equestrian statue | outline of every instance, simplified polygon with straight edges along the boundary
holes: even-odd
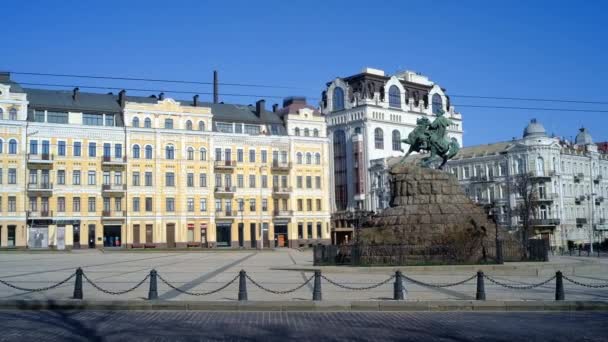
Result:
[[[454,138],[448,140],[447,133],[447,128],[452,125],[452,121],[444,116],[443,109],[437,113],[436,119],[431,123],[428,118],[424,117],[417,119],[417,127],[409,134],[407,139],[402,139],[401,142],[410,145],[408,152],[401,158],[401,163],[404,163],[406,158],[413,152],[427,151],[431,154],[421,159],[421,166],[426,167],[431,167],[437,158],[441,158],[443,162],[436,168],[442,169],[449,159],[453,158],[458,152],[460,148],[458,141]]]

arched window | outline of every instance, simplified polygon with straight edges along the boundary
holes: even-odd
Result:
[[[199,131],[204,131],[205,129],[205,125],[203,121],[199,121],[198,126]]]
[[[389,106],[391,107],[400,108],[401,106],[401,94],[400,90],[396,85],[392,85],[389,89]]]
[[[313,131],[313,136],[315,137],[319,137],[319,130],[315,128]]]
[[[312,164],[312,157],[311,153],[306,153],[306,164]]]
[[[339,87],[335,87],[333,91],[333,111],[337,111],[345,109],[344,108],[344,93],[343,89]]]
[[[152,128],[151,121],[151,119],[149,118],[145,118],[144,123],[144,128]]]
[[[193,128],[192,121],[188,120],[186,122],[186,130],[193,130]]]
[[[145,158],[148,159],[152,159],[153,157],[153,153],[152,146],[150,145],[146,145],[145,148]]]
[[[393,130],[392,135],[392,147],[393,151],[400,151],[401,149],[401,139],[400,132],[397,130]]]
[[[9,120],[17,120],[17,110],[15,108],[11,108],[9,111]]]
[[[132,122],[132,127],[137,128],[139,127],[139,118],[137,117],[133,117]]]
[[[187,159],[190,160],[194,160],[194,148],[190,147],[188,147],[187,152]]]
[[[375,146],[376,149],[383,149],[384,147],[384,141],[383,130],[380,128],[376,128],[374,132]]]
[[[295,136],[300,136],[300,129],[296,127],[294,131]]]
[[[8,153],[11,154],[17,154],[17,141],[15,139],[11,139],[10,141],[9,139],[9,144]]]
[[[166,159],[171,160],[173,160],[175,157],[175,149],[173,145],[167,145],[166,148]]]
[[[132,157],[135,159],[139,159],[140,157],[140,146],[138,145],[134,145],[132,149]]]
[[[201,148],[199,152],[200,152],[200,160],[202,161],[206,161],[207,159],[207,152],[205,148]]]
[[[310,136],[310,130],[307,128],[305,128],[304,131],[304,136],[306,136],[306,137]]]
[[[443,104],[442,97],[438,94],[434,94],[432,97],[432,110],[433,114],[438,115],[442,110],[443,112]]]
[[[165,121],[164,128],[167,129],[173,129],[173,119],[165,119]]]
[[[315,156],[315,164],[320,165],[321,163],[321,158],[320,153],[316,153]]]
[[[296,160],[297,164],[302,164],[302,157],[303,157],[301,152],[298,152],[296,156]]]

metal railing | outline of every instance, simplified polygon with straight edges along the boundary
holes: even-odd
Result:
[[[293,215],[293,211],[291,210],[274,210],[273,212],[273,216],[282,217],[290,216]]]
[[[53,183],[47,182],[38,182],[36,183],[28,183],[27,186],[27,190],[30,191],[52,191],[53,189]]]
[[[228,210],[224,210],[222,211],[215,211],[215,216],[219,218],[233,218],[238,216],[238,212],[236,211]]]
[[[53,216],[53,211],[49,210],[37,210],[33,211],[27,211],[27,217],[30,218],[52,218]]]
[[[126,191],[127,185],[125,184],[103,184],[102,186],[102,190],[105,191]]]
[[[109,164],[124,164],[127,162],[127,158],[126,156],[122,157],[102,156],[102,163]]]
[[[292,192],[292,187],[286,187],[277,186],[273,187],[273,193],[278,194],[287,194]]]
[[[291,162],[287,162],[273,161],[271,167],[272,169],[277,170],[288,170],[292,168],[292,164]]]
[[[232,160],[218,160],[214,161],[214,167],[219,168],[232,168],[236,167],[236,161]]]
[[[121,210],[120,211],[112,210],[103,210],[102,213],[102,217],[111,218],[117,218],[124,217],[125,215],[125,211]]]
[[[556,218],[546,218],[544,219],[531,219],[531,221],[530,221],[532,226],[555,226],[560,224],[560,219]]]
[[[33,162],[31,163],[40,162],[46,163],[51,162],[55,159],[53,154],[46,153],[40,154],[36,154],[28,153],[27,158],[28,162]]]
[[[236,191],[236,187],[234,186],[216,186],[215,188],[215,192],[218,193],[235,193]]]

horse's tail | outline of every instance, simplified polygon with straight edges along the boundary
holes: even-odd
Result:
[[[447,159],[451,159],[452,158],[460,151],[460,147],[458,142],[456,139],[452,138],[449,144],[449,149],[447,155]]]

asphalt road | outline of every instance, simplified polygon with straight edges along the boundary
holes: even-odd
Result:
[[[262,312],[240,313],[216,312],[147,312],[125,311],[118,312],[100,311],[70,312],[50,311],[0,311],[0,341],[202,341],[211,340],[278,341],[299,340],[322,341],[554,341],[608,341],[608,313],[588,312],[503,312],[499,313],[443,312],[373,313],[361,312],[309,313]]]

